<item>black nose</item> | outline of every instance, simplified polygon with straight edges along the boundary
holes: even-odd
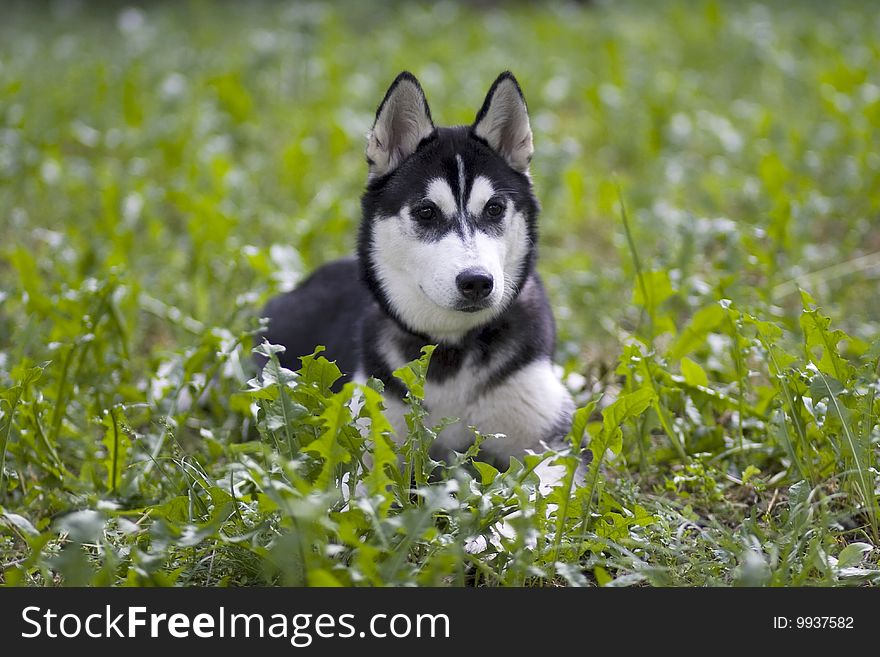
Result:
[[[491,275],[483,269],[473,268],[461,272],[456,278],[456,284],[463,297],[474,302],[483,300],[492,292],[494,283]]]

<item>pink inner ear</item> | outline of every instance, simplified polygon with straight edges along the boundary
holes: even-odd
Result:
[[[381,106],[367,145],[367,157],[372,160],[371,175],[382,175],[392,170],[414,151],[422,139],[433,131],[433,125],[424,95],[419,85],[414,79],[404,78],[395,81]]]
[[[510,166],[520,171],[526,171],[533,151],[531,132],[526,105],[512,78],[503,79],[491,92],[491,97],[487,98],[488,106],[474,128],[475,134],[484,139],[494,150],[505,158]]]

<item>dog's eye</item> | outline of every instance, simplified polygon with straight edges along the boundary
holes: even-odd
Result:
[[[436,211],[434,207],[430,205],[422,206],[416,210],[416,214],[417,218],[421,221],[430,221],[434,219],[436,215]]]
[[[496,218],[500,217],[503,214],[504,208],[500,202],[494,201],[490,201],[485,208],[485,212],[489,217]]]

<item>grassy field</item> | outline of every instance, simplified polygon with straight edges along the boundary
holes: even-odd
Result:
[[[653,2],[526,5],[253,3],[153,2],[139,9],[119,3],[4,4],[0,17],[0,580],[8,585],[842,585],[880,584],[880,394],[880,13],[862,3]],[[402,472],[386,435],[379,396],[371,387],[329,392],[336,367],[317,356],[297,376],[273,366],[257,380],[250,353],[260,305],[317,265],[352,250],[364,177],[363,139],[387,84],[404,68],[419,76],[438,124],[470,123],[495,75],[509,67],[518,76],[529,103],[536,149],[531,173],[542,205],[540,265],[559,324],[558,361],[579,405],[572,442],[588,432],[594,458],[585,485],[539,486],[535,471],[553,462],[571,472],[575,454],[532,456],[500,473],[466,455],[427,484],[425,451],[437,428],[425,426],[419,399],[424,360],[399,373],[410,389],[412,431]],[[357,418],[346,401],[357,394],[366,400]]]

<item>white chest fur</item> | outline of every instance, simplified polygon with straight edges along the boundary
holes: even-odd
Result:
[[[441,453],[451,450],[463,451],[474,441],[472,426],[484,434],[505,434],[501,437],[488,439],[482,446],[483,451],[497,461],[506,463],[510,455],[521,456],[526,449],[541,451],[540,441],[547,438],[563,417],[570,414],[573,409],[572,399],[553,371],[553,366],[549,358],[532,362],[491,386],[487,386],[488,373],[466,364],[456,375],[440,383],[428,382],[425,388],[425,405],[429,412],[429,424],[436,425],[444,418],[459,418],[458,422],[444,429],[438,437],[435,448]],[[387,399],[388,418],[394,427],[399,440],[406,435],[405,406],[397,399]]]

